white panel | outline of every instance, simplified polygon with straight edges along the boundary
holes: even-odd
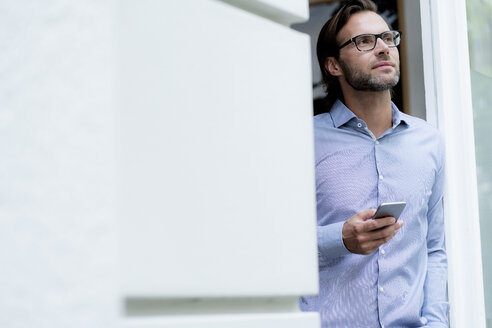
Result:
[[[278,8],[284,11],[297,15],[306,19],[306,21],[309,17],[309,7],[308,0],[257,0],[257,2],[266,4],[267,5]],[[249,1],[247,0],[241,0],[244,1]]]
[[[87,328],[114,327],[117,312],[115,273],[115,240],[113,160],[114,81],[113,77],[114,47],[114,1],[41,1],[0,1],[0,37],[1,41],[0,68],[0,203],[0,327],[17,328],[33,327],[44,328]]]
[[[424,72],[425,96],[426,111],[425,116],[427,121],[437,127],[437,116],[438,110],[437,95],[439,86],[436,81],[439,77],[439,73],[440,67],[434,63],[439,50],[437,41],[438,37],[438,32],[433,30],[433,18],[430,6],[430,0],[420,0],[420,7],[422,39],[423,68]]]
[[[273,314],[228,315],[220,316],[199,316],[185,317],[151,318],[131,319],[125,320],[124,328],[270,328],[274,327],[291,328],[320,328],[319,313],[307,313]]]
[[[244,9],[253,12],[258,15],[263,16],[283,24],[288,25],[305,21],[309,19],[309,5],[308,0],[223,0],[223,1]]]
[[[317,258],[315,234],[315,215],[310,60],[309,40],[307,36],[220,2],[210,1],[124,1],[122,5],[120,49],[121,59],[121,117],[120,198],[119,209],[122,232],[122,273],[124,295],[137,297],[152,296],[175,297],[277,295],[298,295],[317,292]]]
[[[446,241],[449,264],[449,293],[451,309],[451,327],[485,327],[485,314],[483,286],[479,218],[474,145],[472,100],[471,94],[465,2],[459,0],[439,1],[421,0],[422,24],[423,35],[431,34],[424,38],[424,66],[432,68],[432,72],[426,69],[426,93],[433,96],[427,103],[436,105],[427,108],[428,117],[437,117],[438,126],[444,133],[446,145],[446,158],[447,184],[445,196]]]

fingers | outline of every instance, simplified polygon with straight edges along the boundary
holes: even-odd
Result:
[[[386,240],[383,242],[386,242],[390,240],[399,230],[403,224],[401,220],[395,224],[389,225],[384,227],[380,229],[374,230],[371,232],[371,236],[373,240]]]
[[[356,241],[360,244],[376,242],[381,244],[388,241],[397,233],[399,229],[399,225],[392,225],[376,230],[365,233],[362,233],[355,236]]]
[[[366,228],[367,226],[368,231],[377,230],[383,228],[383,227],[393,225],[396,221],[397,220],[393,217],[383,217],[385,218],[380,218],[372,220],[366,223]]]
[[[374,214],[375,210],[369,210],[361,211],[345,222],[342,231],[342,238],[347,249],[353,253],[362,254],[370,254],[377,250],[380,246],[393,238],[404,223],[401,221],[396,222],[395,218],[391,217],[381,218],[382,219],[369,220]]]
[[[355,216],[365,221],[373,217],[376,211],[375,209],[368,209],[357,213]]]
[[[368,240],[367,242],[360,244],[360,253],[358,254],[367,255],[371,254],[374,252],[382,245],[386,243],[390,240],[396,235],[403,224],[402,220],[396,224],[397,228],[392,230],[393,226],[385,228],[378,233],[381,238]]]
[[[387,217],[370,220],[373,216],[376,210],[372,209],[362,211],[353,216],[349,221],[355,225],[358,233],[369,231],[377,230],[382,228],[386,226],[393,225],[396,221],[396,219],[392,217]]]

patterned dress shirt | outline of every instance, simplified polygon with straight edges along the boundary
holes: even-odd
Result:
[[[319,311],[323,328],[424,327],[448,327],[447,276],[447,262],[444,241],[444,227],[442,199],[444,186],[444,145],[438,131],[425,121],[402,113],[392,104],[392,127],[376,139],[364,122],[356,117],[341,101],[337,101],[329,112],[314,117],[317,212],[319,264],[319,295],[302,297],[299,304],[303,311]],[[345,221],[360,211],[376,207],[383,202],[405,201],[407,205],[400,217],[405,223],[394,238],[369,255],[352,254],[346,249],[342,240],[342,227]]]

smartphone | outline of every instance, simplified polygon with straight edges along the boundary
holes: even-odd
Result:
[[[374,219],[386,217],[393,217],[397,220],[402,212],[406,205],[406,202],[392,202],[390,203],[383,203],[379,205],[373,218]]]

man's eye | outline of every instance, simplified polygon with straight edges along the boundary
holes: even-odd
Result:
[[[358,44],[367,44],[372,42],[371,38],[369,37],[361,37],[360,39],[359,37]]]

